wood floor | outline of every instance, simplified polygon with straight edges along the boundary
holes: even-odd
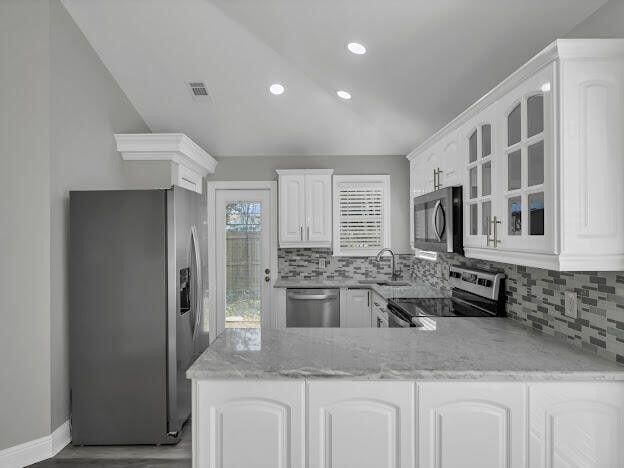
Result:
[[[32,468],[73,468],[84,467],[107,468],[120,468],[124,467],[137,468],[191,468],[191,425],[189,421],[183,428],[180,442],[174,446],[100,446],[76,447],[69,445],[53,458],[31,465]]]

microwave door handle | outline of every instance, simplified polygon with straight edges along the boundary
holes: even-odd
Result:
[[[437,216],[438,212],[441,208],[441,200],[438,200],[436,203],[433,211],[432,222],[434,229],[435,234],[438,241],[442,241],[441,240],[442,233],[439,232],[437,224]]]

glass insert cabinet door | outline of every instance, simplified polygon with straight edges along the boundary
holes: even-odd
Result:
[[[500,123],[502,128],[501,143],[501,161],[499,179],[500,218],[502,223],[497,226],[500,243],[499,248],[549,252],[553,252],[553,211],[552,194],[553,114],[552,87],[553,67],[549,66],[504,97],[499,103]]]
[[[468,247],[486,247],[490,221],[493,214],[493,200],[495,176],[495,156],[494,125],[493,120],[494,114],[486,112],[466,128],[464,151],[465,176],[464,189],[464,245]]]

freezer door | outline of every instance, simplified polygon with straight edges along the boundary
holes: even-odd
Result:
[[[179,187],[175,187],[167,191],[167,227],[168,282],[168,432],[177,434],[191,413],[191,382],[184,376],[197,354],[197,344],[202,334],[204,294],[205,290],[204,260],[202,253],[202,229],[206,229],[205,221],[206,217],[204,196]]]

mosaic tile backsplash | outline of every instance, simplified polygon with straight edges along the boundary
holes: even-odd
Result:
[[[302,248],[298,249],[278,249],[278,271],[282,279],[324,279],[328,280],[351,279],[365,279],[390,276],[392,272],[390,256],[384,256],[378,263],[374,257],[333,257],[330,249],[315,249]],[[398,255],[397,260],[397,266],[402,278],[411,279],[410,273],[413,256],[409,255]],[[324,258],[326,263],[326,269],[319,269],[319,258]]]
[[[508,316],[528,326],[615,361],[624,364],[624,272],[559,272],[521,266],[470,259],[454,254],[440,255],[437,262],[417,259],[410,255],[398,255],[397,264],[403,278],[426,283],[434,287],[446,289],[449,265],[453,265],[502,271],[506,276],[506,303]],[[363,279],[391,275],[390,257],[386,256],[378,263],[374,257],[333,257],[328,249],[280,249],[278,255],[279,272],[282,279]],[[564,291],[574,291],[578,294],[579,311],[576,320],[564,314]],[[319,269],[319,258],[325,258],[326,266],[324,270]]]

